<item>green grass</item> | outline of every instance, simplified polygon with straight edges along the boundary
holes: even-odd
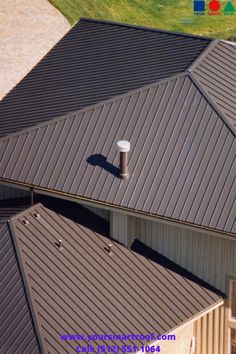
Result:
[[[77,22],[80,17],[87,17],[99,19],[110,20],[126,23],[163,29],[195,34],[226,39],[236,37],[236,13],[231,16],[219,15],[221,16],[208,16],[207,10],[205,16],[194,16],[193,11],[193,0],[106,0],[50,0],[50,2],[64,14],[71,24]],[[208,4],[209,0],[207,0],[206,5]]]

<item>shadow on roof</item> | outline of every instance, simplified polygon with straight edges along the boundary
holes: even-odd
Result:
[[[91,230],[104,236],[109,238],[109,222],[94,213],[78,203],[65,200],[61,199],[37,194],[34,201],[35,203],[40,202],[46,207],[56,212],[81,225],[91,229]]]
[[[106,157],[101,154],[93,154],[95,155],[91,155],[87,160],[88,163],[94,166],[98,166],[117,177],[119,176],[119,169],[115,166],[108,162]]]

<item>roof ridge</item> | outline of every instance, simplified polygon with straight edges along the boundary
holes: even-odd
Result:
[[[171,31],[158,29],[150,27],[142,26],[131,24],[124,23],[108,20],[103,20],[91,18],[83,17],[81,17],[79,21],[84,22],[91,22],[109,25],[119,26],[122,27],[131,28],[139,30],[144,30],[152,32],[156,32],[165,34],[176,35],[180,36],[193,38],[197,39],[208,40],[208,41],[213,39],[212,38],[199,35],[195,35],[186,33],[178,32]]]
[[[202,86],[201,84],[192,72],[189,72],[189,76],[190,78],[197,88],[205,98],[215,111],[219,116],[223,122],[232,133],[234,136],[235,138],[236,134],[236,128],[232,125],[230,124],[228,120],[225,116],[223,112],[219,109],[209,95]]]
[[[140,87],[129,91],[122,94],[116,95],[112,97],[98,102],[92,105],[89,105],[82,108],[78,110],[69,112],[61,116],[56,117],[50,120],[39,123],[30,127],[28,127],[19,131],[14,132],[8,135],[4,136],[0,138],[0,144],[5,141],[11,138],[13,138],[19,135],[20,134],[27,132],[40,127],[46,126],[55,122],[58,122],[69,117],[70,115],[74,115],[85,112],[89,109],[93,109],[102,105],[112,102],[116,99],[123,98],[140,91],[143,90],[151,88],[163,83],[167,82],[171,80],[174,80],[180,77],[188,76],[190,74],[186,71],[182,72],[174,75],[146,85]]]
[[[218,39],[212,39],[208,45],[204,48],[200,54],[190,65],[187,69],[186,71],[192,72],[198,64],[215,46],[219,41]]]

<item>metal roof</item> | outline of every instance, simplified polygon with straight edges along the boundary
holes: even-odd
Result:
[[[206,91],[216,105],[224,114],[230,124],[236,128],[236,44],[220,41],[215,41],[193,65],[192,72],[195,77]]]
[[[236,230],[235,208],[236,202],[235,194],[236,186],[235,132],[201,91],[191,75],[182,74],[176,76],[103,102],[75,113],[48,122],[2,139],[0,143],[0,180],[19,183],[55,192],[62,192],[71,196],[84,198],[109,205],[189,223],[234,234]],[[115,143],[122,138],[131,142],[129,161],[130,178],[124,181],[118,178],[119,155]]]
[[[97,216],[87,217],[87,225],[78,224],[46,208],[39,203],[19,215],[11,219],[11,227],[16,245],[18,256],[21,260],[21,264],[36,320],[45,353],[71,352],[78,345],[87,345],[87,340],[68,341],[62,340],[60,336],[64,334],[101,334],[164,333],[178,326],[215,305],[222,303],[222,294],[180,267],[142,244],[135,242],[132,251],[112,240],[112,256],[108,252],[107,248],[111,240],[91,230],[90,225],[99,222]],[[101,341],[97,340],[89,342],[95,346],[101,344],[112,345],[140,345],[149,341],[134,340],[116,341],[110,339]],[[58,248],[58,240],[62,240],[62,249]],[[29,221],[26,225],[23,220]]]
[[[210,39],[164,31],[88,19],[81,19],[49,53],[40,62],[0,103],[0,137],[16,131],[82,108],[125,92],[173,75],[187,69],[211,41]]]
[[[5,354],[9,353],[34,354],[39,354],[40,352],[36,335],[27,299],[17,261],[9,228],[7,223],[0,222],[0,353]]]

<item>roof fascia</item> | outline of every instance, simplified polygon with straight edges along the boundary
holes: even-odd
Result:
[[[13,241],[16,256],[18,264],[19,264],[19,269],[23,282],[23,284],[26,296],[28,302],[32,320],[33,322],[38,342],[41,352],[41,354],[46,354],[46,352],[44,348],[42,339],[42,335],[39,324],[38,323],[36,313],[32,299],[33,299],[31,290],[28,284],[29,278],[28,280],[28,275],[25,273],[22,259],[21,258],[21,254],[19,244],[16,235],[16,230],[14,226],[12,220],[17,216],[15,216],[9,220],[7,221],[11,237]],[[18,216],[26,212],[24,211],[20,213],[19,212]],[[28,210],[30,209],[25,209]]]
[[[236,128],[230,124],[225,116],[216,105],[202,86],[198,80],[192,72],[189,72],[189,76],[190,78],[197,88],[205,98],[214,110],[220,117],[223,122],[231,132],[235,138],[236,134]]]
[[[205,37],[200,35],[196,35],[179,32],[175,32],[166,30],[162,30],[150,27],[134,25],[130,24],[113,21],[103,20],[95,19],[91,18],[81,17],[79,21],[80,22],[87,22],[103,24],[109,25],[113,26],[112,25],[129,28],[133,29],[149,31],[150,32],[154,32],[172,35],[176,35],[185,37],[198,39],[207,40],[211,40],[213,39],[209,37]]]
[[[210,43],[206,46],[198,57],[194,60],[186,70],[187,71],[191,73],[195,68],[204,58],[215,46],[215,45],[220,41],[216,39],[212,39]]]
[[[197,232],[206,233],[210,235],[226,239],[236,241],[236,233],[225,232],[221,230],[210,228],[195,224],[157,215],[145,213],[140,211],[118,206],[111,204],[102,202],[95,200],[89,199],[85,197],[71,195],[63,192],[52,190],[47,189],[43,187],[28,185],[21,182],[17,182],[8,180],[7,182],[8,184],[16,187],[21,186],[26,186],[31,189],[35,192],[40,194],[49,196],[56,197],[73,202],[77,202],[81,204],[101,208],[105,210],[118,212],[124,214],[136,217],[140,217],[147,220],[160,222],[169,225],[181,227]],[[0,178],[0,182],[4,184],[4,180]]]

